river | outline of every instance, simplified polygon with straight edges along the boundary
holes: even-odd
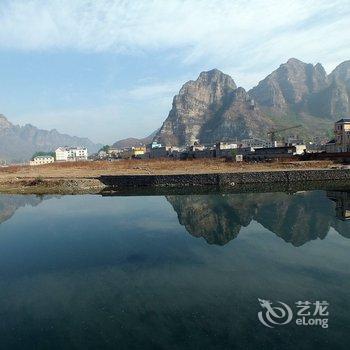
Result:
[[[230,194],[226,193],[134,196],[111,196],[89,195],[61,196],[0,195],[0,349],[347,349],[350,342],[350,191],[310,191]]]

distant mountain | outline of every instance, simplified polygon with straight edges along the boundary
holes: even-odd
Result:
[[[8,162],[16,162],[27,161],[36,151],[51,151],[60,146],[82,146],[88,148],[89,153],[98,152],[96,151],[102,146],[94,143],[86,138],[81,138],[60,133],[56,130],[43,130],[29,124],[22,126],[14,125],[4,116],[0,114],[0,160],[4,160]]]
[[[156,130],[150,135],[144,138],[139,139],[137,138],[128,138],[120,140],[115,142],[112,146],[114,148],[120,149],[127,148],[142,146],[146,145],[152,142],[153,139],[158,131],[159,130]]]
[[[302,128],[297,131],[305,138],[328,137],[332,129],[334,121],[343,117],[349,117],[350,111],[350,61],[343,62],[328,75],[320,63],[313,65],[291,58],[259,83],[258,85],[247,92],[242,87],[237,87],[233,79],[229,76],[216,69],[201,73],[197,80],[185,83],[173,100],[172,108],[159,131],[154,138],[167,145],[191,145],[196,139],[203,143],[214,143],[220,140],[231,140],[252,137],[267,138],[267,131],[273,127],[283,127],[301,124]]]

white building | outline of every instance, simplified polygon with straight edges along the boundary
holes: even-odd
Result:
[[[39,165],[53,163],[54,161],[54,157],[50,156],[36,156],[38,157],[34,157],[34,159],[30,161],[30,165],[32,166],[35,165]]]
[[[56,157],[56,161],[74,161],[87,160],[88,156],[88,153],[87,148],[77,147],[60,147],[55,151]]]
[[[157,148],[161,148],[162,146],[162,144],[156,141],[153,141],[150,146],[151,149]]]
[[[217,142],[216,145],[216,149],[219,150],[230,150],[238,148],[238,144],[237,143],[223,142]]]
[[[255,149],[262,148],[271,148],[279,146],[277,145],[279,144],[275,141],[269,141],[253,138],[249,139],[245,139],[241,141],[242,145],[242,147],[251,147]]]

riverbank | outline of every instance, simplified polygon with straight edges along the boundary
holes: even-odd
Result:
[[[14,178],[0,181],[0,193],[13,194],[34,194],[38,195],[53,194],[95,194],[99,193],[107,187],[97,178],[47,178],[37,177],[35,178]]]
[[[238,185],[259,183],[272,184],[277,183],[300,182],[326,180],[331,181],[344,180],[350,176],[350,170],[329,170],[334,166],[332,162],[327,161],[272,163],[251,164],[247,163],[231,163],[220,160],[209,160],[204,159],[189,161],[159,160],[127,160],[112,162],[104,162],[55,163],[41,166],[15,166],[0,168],[0,193],[43,194],[76,194],[99,193],[109,187],[113,187],[120,191],[127,187],[162,187],[217,186],[233,187]]]
[[[200,174],[183,174],[161,175],[105,175],[100,177],[101,182],[109,188],[118,190],[128,188],[135,188],[182,187],[207,187],[228,188],[237,187],[248,184],[280,184],[299,183],[323,181],[329,182],[336,181],[350,181],[350,169],[312,169],[308,170],[283,170],[246,172],[224,173]]]

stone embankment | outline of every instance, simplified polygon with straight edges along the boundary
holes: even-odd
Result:
[[[110,188],[116,188],[118,189],[130,187],[190,187],[205,186],[230,187],[242,184],[291,183],[313,181],[337,181],[341,180],[350,181],[350,169],[319,169],[317,170],[295,170],[273,171],[245,172],[230,173],[196,174],[155,175],[103,175],[99,178],[102,183]]]

